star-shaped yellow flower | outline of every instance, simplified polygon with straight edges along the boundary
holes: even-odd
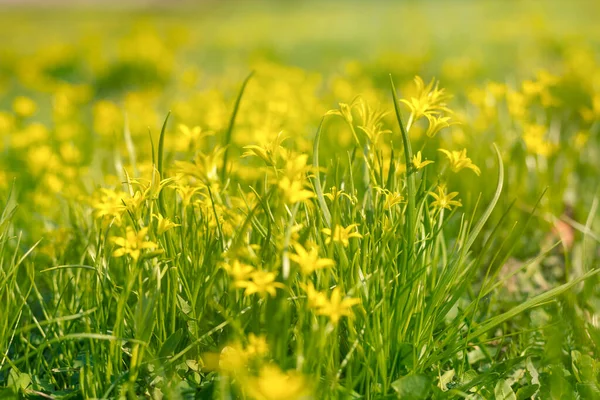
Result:
[[[482,173],[476,165],[472,163],[472,160],[466,156],[466,148],[461,151],[450,151],[443,149],[437,149],[446,155],[449,160],[451,168],[453,172],[458,172],[463,169],[466,168],[473,170],[478,176]]]
[[[357,224],[352,224],[347,227],[343,227],[339,225],[336,225],[333,231],[328,228],[323,228],[322,231],[328,237],[325,242],[327,244],[331,243],[332,241],[342,243],[345,247],[349,245],[349,238],[362,238],[361,234],[357,232],[349,232],[353,229],[359,225]]]
[[[129,254],[134,260],[138,260],[143,249],[153,249],[159,246],[156,243],[144,240],[147,234],[148,228],[142,228],[136,233],[131,227],[127,227],[125,237],[111,237],[111,241],[115,244],[120,247],[113,252],[113,257],[120,257]]]
[[[313,247],[308,251],[301,245],[297,243],[293,244],[296,254],[290,254],[289,258],[300,266],[302,273],[306,275],[310,274],[316,270],[326,268],[336,264],[333,260],[325,258],[320,258],[318,252],[318,247]]]
[[[413,156],[412,163],[417,170],[422,168],[435,162],[428,160],[422,161],[422,156],[421,151],[418,151],[416,155]]]

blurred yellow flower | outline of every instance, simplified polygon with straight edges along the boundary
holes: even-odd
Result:
[[[304,189],[302,182],[299,180],[294,180],[292,181],[286,176],[280,179],[278,186],[282,191],[287,203],[290,204],[296,204],[294,203],[305,201],[316,196],[311,190]]]
[[[506,97],[508,109],[512,117],[517,118],[523,118],[527,111],[527,101],[526,96],[519,92],[512,90],[508,90],[506,93]]]
[[[250,279],[250,274],[254,271],[254,267],[242,263],[238,260],[234,260],[231,264],[227,263],[221,264],[223,268],[232,278],[236,287],[244,287],[239,285],[242,282],[244,282]]]
[[[600,119],[600,93],[596,93],[592,98],[591,107],[585,107],[580,110],[581,115],[586,122],[592,122],[596,120]]]
[[[127,227],[125,237],[111,237],[111,241],[116,245],[120,247],[111,254],[115,257],[120,257],[129,254],[133,260],[137,261],[138,260],[143,249],[154,249],[159,246],[155,243],[150,241],[144,241],[149,228],[142,228],[136,233],[131,227]]]
[[[256,400],[299,400],[310,393],[308,383],[303,376],[294,371],[288,372],[284,372],[274,365],[266,365],[261,368],[258,376],[249,378],[244,383],[243,387],[250,397]]]
[[[319,250],[317,246],[312,247],[308,252],[300,243],[294,243],[293,246],[297,254],[290,254],[289,258],[300,266],[301,272],[306,275],[308,275],[317,270],[333,266],[336,263],[332,260],[327,258],[319,258]]]
[[[335,109],[327,111],[324,115],[336,115],[342,117],[348,124],[352,125],[353,122],[352,109],[354,105],[354,102],[349,105],[345,103],[339,103],[339,109]]]
[[[343,227],[339,225],[336,225],[333,231],[329,228],[323,228],[322,231],[324,234],[328,236],[325,242],[327,244],[331,243],[332,241],[341,243],[345,246],[349,246],[349,238],[362,238],[361,234],[357,232],[349,232],[353,229],[359,225],[357,224],[352,224],[347,227]]]
[[[275,282],[276,274],[272,272],[262,271],[258,270],[250,274],[250,280],[240,281],[235,285],[238,287],[245,288],[244,295],[248,296],[256,293],[263,297],[267,294],[275,297],[277,288],[285,288],[285,285],[279,282]]]
[[[356,203],[356,199],[349,195],[349,194],[345,193],[344,189],[338,189],[337,187],[333,186],[330,188],[330,192],[324,194],[324,197],[328,198],[331,202],[333,202],[338,199],[342,197],[346,197],[350,202],[354,204]]]
[[[31,116],[37,111],[37,106],[35,102],[31,99],[27,97],[23,96],[17,96],[13,101],[12,106],[13,110],[19,117],[26,118]]]
[[[399,204],[403,202],[404,201],[404,197],[399,193],[393,192],[395,193],[387,192],[385,196],[386,199],[384,205],[384,209],[389,210],[394,206]]]
[[[99,192],[96,199],[92,200],[92,206],[94,209],[94,215],[96,218],[100,218],[104,220],[113,219],[117,225],[121,225],[121,217],[126,208],[122,200],[126,197],[125,193],[116,191],[102,187]]]
[[[306,284],[302,284],[301,286],[306,293],[307,298],[309,307],[317,309],[323,306],[327,302],[327,298],[325,294],[316,290],[312,282]]]
[[[339,287],[333,289],[330,299],[325,302],[319,309],[317,313],[320,315],[328,316],[333,324],[337,324],[343,315],[350,317],[353,315],[351,307],[362,302],[357,298],[346,298],[342,299],[341,291]]]
[[[235,343],[229,346],[225,346],[222,350],[220,354],[219,361],[218,365],[221,372],[232,374],[242,372],[242,370],[246,365],[247,361],[247,357],[245,353],[239,344]]]
[[[124,123],[123,114],[120,107],[114,103],[106,100],[100,100],[93,105],[93,126],[95,131],[102,136],[110,136],[123,129]]]
[[[523,138],[527,150],[531,153],[547,157],[554,153],[556,145],[545,138],[546,134],[548,130],[546,126],[538,124],[525,124],[523,132]]]
[[[196,193],[201,189],[198,187],[193,187],[186,185],[178,185],[177,187],[176,185],[176,190],[180,197],[182,201],[182,204],[184,208],[188,206],[190,204],[191,200],[195,193]]]
[[[442,129],[458,123],[455,121],[450,121],[450,117],[434,115],[430,114],[425,115],[429,122],[428,128],[426,132],[426,136],[432,138]]]
[[[210,152],[206,153],[198,152],[194,160],[194,163],[183,161],[175,161],[177,172],[182,175],[199,179],[202,182],[206,184],[212,183],[216,183],[219,181],[218,170],[220,168],[223,161],[223,155],[225,151],[224,147],[214,146]]]
[[[164,217],[160,214],[153,214],[153,217],[157,219],[157,234],[160,235],[173,228],[182,225],[174,223],[168,218]]]
[[[256,335],[251,332],[248,336],[248,344],[245,350],[246,354],[250,357],[261,357],[267,355],[269,352],[269,347],[265,335]]]
[[[283,134],[283,132],[279,132],[275,139],[269,143],[265,144],[261,146],[256,145],[252,145],[244,146],[247,151],[241,156],[245,157],[252,156],[257,156],[263,160],[268,166],[276,166],[279,159],[280,152],[284,149],[281,145],[286,138]]]

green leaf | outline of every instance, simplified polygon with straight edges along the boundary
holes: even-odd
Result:
[[[538,384],[534,384],[532,385],[524,386],[517,390],[516,395],[517,400],[525,400],[531,398],[539,389],[540,385]]]
[[[1,388],[0,386],[0,398],[6,400],[19,400],[19,397],[15,391],[11,388]]]
[[[448,390],[447,385],[452,382],[455,376],[455,371],[454,369],[450,369],[442,374],[439,379],[439,385],[442,389],[443,390]]]
[[[581,355],[581,352],[575,350],[571,352],[572,362],[572,367],[574,374],[576,378],[579,383],[597,383],[595,376],[595,370],[594,366],[595,362],[593,358],[586,354]]]
[[[531,358],[528,358],[526,363],[526,367],[527,371],[531,378],[530,382],[533,384],[538,384],[540,383],[539,378],[539,374],[537,370],[533,364],[531,360]]]
[[[18,391],[22,391],[26,389],[30,386],[32,382],[31,378],[29,374],[19,372],[14,369],[12,369],[9,376],[8,381],[8,388],[12,387]]]
[[[580,384],[576,384],[576,389],[581,399],[593,399],[595,400],[600,399],[600,390],[597,385],[593,384]]]
[[[180,343],[183,336],[183,330],[184,329],[180,328],[168,337],[162,345],[158,355],[159,358],[165,358],[170,355],[174,354],[177,348]]]
[[[494,392],[495,396],[495,400],[517,400],[517,397],[509,384],[506,380],[499,380],[496,385]]]
[[[399,101],[394,83],[391,74],[390,76],[390,82],[396,117],[401,133],[402,140],[404,151],[407,176],[407,204],[406,209],[407,217],[406,232],[407,242],[410,247],[408,257],[409,259],[414,256],[414,240],[416,220],[415,221],[416,201],[416,181],[415,176],[411,162],[412,158],[412,151],[410,139],[402,120],[401,112],[399,106]]]
[[[166,117],[162,126],[160,134],[158,147],[157,166],[159,178],[159,184],[164,177],[164,141],[166,132],[166,128],[170,115],[170,111]],[[165,214],[165,209],[164,198],[161,190],[158,195],[160,211]]]
[[[432,389],[431,385],[432,385],[430,378],[424,375],[408,375],[393,382],[391,386],[397,393],[398,398],[404,400],[424,400],[428,398]]]

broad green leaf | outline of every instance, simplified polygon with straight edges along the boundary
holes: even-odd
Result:
[[[506,380],[499,380],[496,385],[494,390],[495,400],[517,400],[517,397],[509,384]]]
[[[170,355],[174,354],[183,336],[183,330],[184,329],[180,328],[168,337],[162,345],[158,355],[159,358],[164,358]]]
[[[516,394],[517,400],[523,400],[530,399],[539,389],[540,385],[538,384],[535,384],[531,385],[525,386],[517,390]]]
[[[397,393],[399,399],[404,400],[424,400],[428,398],[432,390],[430,378],[424,375],[408,375],[397,380],[392,383],[392,387]]]

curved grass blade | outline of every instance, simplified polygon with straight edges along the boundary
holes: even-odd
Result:
[[[470,336],[471,338],[475,338],[494,328],[509,319],[528,309],[538,306],[554,299],[568,290],[577,284],[591,277],[600,272],[600,269],[595,269],[571,281],[549,290],[522,303],[508,311],[492,318],[478,327]]]
[[[399,100],[397,96],[396,90],[391,73],[390,76],[390,82],[396,117],[400,128],[405,156],[405,160],[407,179],[407,218],[408,222],[406,226],[406,236],[408,253],[406,255],[407,260],[410,260],[414,255],[414,235],[415,231],[416,189],[416,185],[415,176],[411,168],[412,152],[410,140],[407,132],[403,123],[399,106]]]
[[[224,136],[224,144],[223,164],[220,178],[224,182],[227,168],[228,154],[229,145],[231,140],[233,129],[241,100],[246,87],[249,81],[254,74],[253,70],[245,79],[243,82],[235,102],[234,106],[229,122],[229,124]]]
[[[171,112],[169,111],[162,126],[159,139],[157,161],[157,166],[159,182],[164,178],[164,143],[166,128]],[[161,213],[165,214],[166,207],[164,203],[164,197],[162,191],[159,191],[158,196],[159,206]]]
[[[317,195],[317,199],[321,208],[324,218],[328,227],[331,227],[331,215],[325,200],[321,184],[319,166],[319,150],[320,136],[322,127],[324,120],[324,116],[320,121],[315,137],[313,147],[313,166],[315,170],[315,190]]]
[[[500,195],[502,191],[504,180],[504,169],[503,164],[502,157],[498,148],[496,144],[492,144],[496,153],[498,164],[498,174],[497,185],[496,190],[492,199],[481,218],[480,217],[478,221],[473,230],[469,232],[465,248],[462,250],[466,253],[471,247],[487,221],[496,205],[499,199]]]

